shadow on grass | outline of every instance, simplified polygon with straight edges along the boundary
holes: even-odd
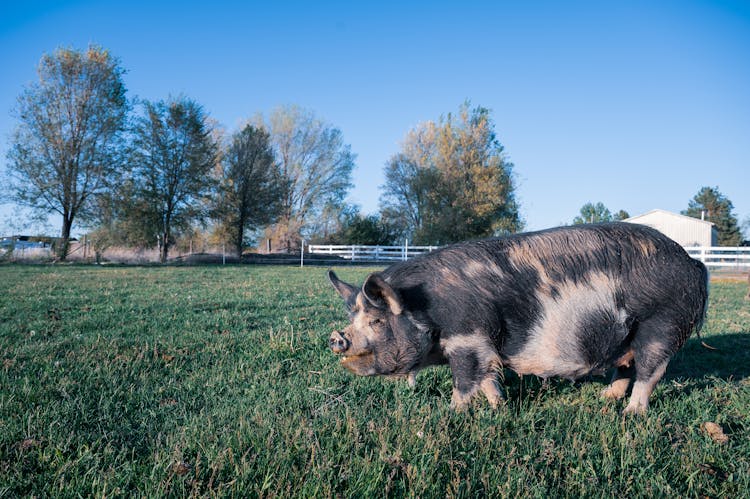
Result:
[[[709,350],[703,347],[700,340],[694,336],[690,339],[682,350],[676,354],[670,363],[665,378],[669,379],[682,378],[697,378],[714,377],[724,379],[742,379],[750,376],[750,333],[728,333],[719,335],[714,335],[704,341],[717,350]]]
[[[740,380],[750,376],[750,333],[727,333],[722,335],[714,335],[704,341],[717,350],[709,350],[702,346],[700,338],[692,337],[686,344],[672,359],[663,380],[691,380],[699,383],[692,388],[713,384],[709,378],[717,378],[725,380]],[[609,373],[605,376],[588,376],[574,382],[558,378],[543,380],[535,376],[519,376],[507,368],[504,373],[505,377],[503,385],[509,399],[520,398],[535,398],[546,392],[551,392],[558,395],[579,389],[582,385],[590,383],[599,384],[603,387],[609,383]]]

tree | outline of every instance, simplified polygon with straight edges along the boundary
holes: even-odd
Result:
[[[588,202],[580,208],[580,215],[574,218],[573,223],[575,225],[590,223],[609,222],[613,220],[610,210],[601,202],[594,203]]]
[[[626,219],[630,218],[630,214],[626,211],[621,209],[618,212],[614,214],[612,220],[615,221],[622,221]]]
[[[206,198],[213,186],[211,172],[217,161],[218,148],[207,120],[207,115],[199,104],[185,97],[152,103],[147,101],[143,103],[143,115],[137,118],[134,130],[134,151],[132,156],[135,187],[129,217],[131,226],[138,226],[141,234],[150,234],[160,240],[160,262],[166,263],[170,246],[174,244],[177,232],[188,228],[191,222],[204,216],[207,210]]]
[[[343,232],[348,244],[373,245],[392,245],[395,241],[394,231],[380,216],[372,214],[368,215],[357,214],[356,216],[348,220]]]
[[[717,229],[718,237],[718,244],[724,246],[739,246],[742,242],[742,236],[736,216],[732,213],[733,209],[733,205],[731,201],[718,190],[718,187],[703,187],[688,204],[688,209],[681,212],[682,214],[696,218],[702,218],[702,213],[706,220],[714,223]]]
[[[381,208],[384,217],[403,227],[411,239],[430,244],[446,243],[518,231],[522,226],[514,193],[512,177],[513,164],[506,160],[503,147],[496,137],[495,126],[488,109],[481,107],[470,108],[468,101],[460,107],[458,115],[449,114],[438,121],[423,123],[408,133],[400,152],[392,157],[386,165]]]
[[[337,227],[331,232],[319,235],[321,244],[347,244],[370,245],[391,245],[397,240],[397,233],[391,225],[379,215],[365,215],[361,214],[358,207],[349,205],[339,210],[340,217],[337,221]]]
[[[279,165],[284,185],[279,221],[272,232],[278,243],[290,250],[298,245],[300,237],[309,237],[314,220],[322,213],[324,207],[341,205],[351,185],[351,177],[355,156],[348,145],[344,143],[342,131],[318,119],[313,112],[294,106],[276,109],[264,124],[262,117],[258,118],[259,126],[264,126],[269,132]]]
[[[57,213],[62,216],[61,243],[58,249],[58,257],[63,261],[67,256],[71,231],[75,221],[91,215],[94,199],[115,183],[120,172],[123,140],[129,106],[122,78],[124,71],[117,60],[107,50],[91,45],[85,52],[61,48],[42,57],[38,69],[39,81],[26,88],[19,97],[14,113],[20,122],[12,137],[8,155],[12,194],[16,202],[40,211]]]
[[[628,212],[621,209],[613,214],[610,211],[602,202],[593,203],[589,202],[582,206],[579,215],[574,218],[573,223],[575,225],[590,223],[595,223],[617,221],[621,221],[631,217]]]
[[[271,146],[269,133],[265,130],[248,124],[240,131],[234,134],[224,156],[220,193],[216,214],[234,246],[238,255],[242,255],[242,249],[247,231],[275,222],[279,215],[285,185]]]

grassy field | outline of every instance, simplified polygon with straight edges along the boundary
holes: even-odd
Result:
[[[455,414],[448,409],[451,391],[450,371],[444,367],[421,372],[413,390],[404,382],[353,377],[338,366],[326,343],[331,330],[345,325],[344,307],[325,279],[325,269],[244,266],[112,268],[73,266],[0,266],[0,496],[134,496],[459,497],[504,496],[545,497],[678,496],[747,497],[750,492],[750,302],[744,300],[748,285],[740,282],[714,282],[704,338],[719,351],[705,351],[694,337],[672,362],[665,380],[657,387],[648,416],[623,418],[619,413],[624,404],[599,400],[603,378],[577,384],[506,375],[507,405],[497,412],[478,400],[467,413]],[[369,270],[341,269],[340,277],[359,282]]]

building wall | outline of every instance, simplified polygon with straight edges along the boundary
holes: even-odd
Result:
[[[637,223],[650,226],[660,231],[683,246],[717,246],[716,230],[712,223],[681,215],[676,214],[662,210],[654,210],[645,214],[626,219],[625,222],[633,223]]]

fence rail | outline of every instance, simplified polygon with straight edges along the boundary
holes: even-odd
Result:
[[[319,255],[326,255],[354,262],[383,262],[404,261],[416,256],[433,251],[439,246],[410,246],[406,244],[402,246],[379,246],[357,245],[309,245],[307,248],[309,253]]]
[[[750,269],[750,247],[686,247],[685,249],[692,258],[699,260],[708,267],[735,268],[740,269]]]
[[[308,245],[307,250],[310,254],[321,255],[328,255],[334,258],[346,260],[352,262],[383,262],[402,261],[435,250],[439,246],[379,246],[357,245]],[[750,247],[686,247],[685,249],[691,257],[701,261],[708,267],[725,268],[750,269]]]

